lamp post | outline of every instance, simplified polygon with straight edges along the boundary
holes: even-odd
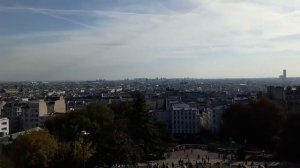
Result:
[[[83,168],[85,168],[85,137],[86,137],[91,133],[88,133],[88,132],[84,130],[79,133],[81,134],[79,134],[82,139],[81,145],[82,149],[82,156]]]

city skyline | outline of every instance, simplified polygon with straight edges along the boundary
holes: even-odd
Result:
[[[288,70],[288,77],[295,77],[300,76],[300,70],[298,64],[300,60],[299,54],[300,24],[297,20],[300,16],[300,2],[294,1],[276,2],[269,0],[242,1],[238,0],[215,1],[203,0],[188,0],[183,2],[179,0],[153,1],[128,0],[104,1],[89,1],[75,0],[71,2],[58,0],[46,1],[40,1],[2,0],[0,4],[0,81],[63,80],[88,80],[101,78],[110,80],[145,77],[150,78],[160,77],[171,78],[247,78],[278,77],[284,68]]]

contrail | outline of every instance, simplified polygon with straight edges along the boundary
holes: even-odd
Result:
[[[98,28],[91,25],[87,24],[65,17],[56,14],[52,14],[54,13],[50,11],[64,11],[62,10],[49,10],[41,8],[37,8],[23,7],[18,6],[16,7],[6,7],[0,6],[0,10],[26,10],[41,14],[52,17],[58,19],[62,20],[75,24],[79,25],[86,28],[93,29],[98,29]]]
[[[51,13],[44,11],[33,8],[31,8],[27,9],[37,13],[44,14],[44,15],[59,19],[70,22],[71,23],[76,24],[82,26],[86,28],[93,29],[98,29],[98,28],[84,23],[71,19],[64,17]]]
[[[154,13],[156,14],[150,13],[143,13],[116,11],[109,11],[91,10],[81,10],[67,9],[69,10],[62,9],[58,9],[40,8],[32,7],[16,6],[10,7],[12,6],[0,6],[0,10],[35,10],[53,13],[60,14],[76,14],[80,15],[84,14],[89,15],[93,14],[98,15],[114,16],[121,15],[131,15],[150,16],[169,16],[175,13],[169,12],[168,14],[164,14]]]

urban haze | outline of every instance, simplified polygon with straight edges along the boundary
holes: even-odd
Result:
[[[60,0],[0,0],[0,168],[166,168],[300,168],[300,150],[300,47],[300,1],[290,0],[282,1],[264,0]]]

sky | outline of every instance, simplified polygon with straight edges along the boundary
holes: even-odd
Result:
[[[284,68],[288,70],[288,76],[300,76],[300,0],[294,0],[154,0],[0,0],[0,81],[63,80],[82,80],[105,79],[109,80],[146,77],[151,78],[159,77],[174,78],[190,77],[195,78],[241,78],[264,77],[278,77]]]

